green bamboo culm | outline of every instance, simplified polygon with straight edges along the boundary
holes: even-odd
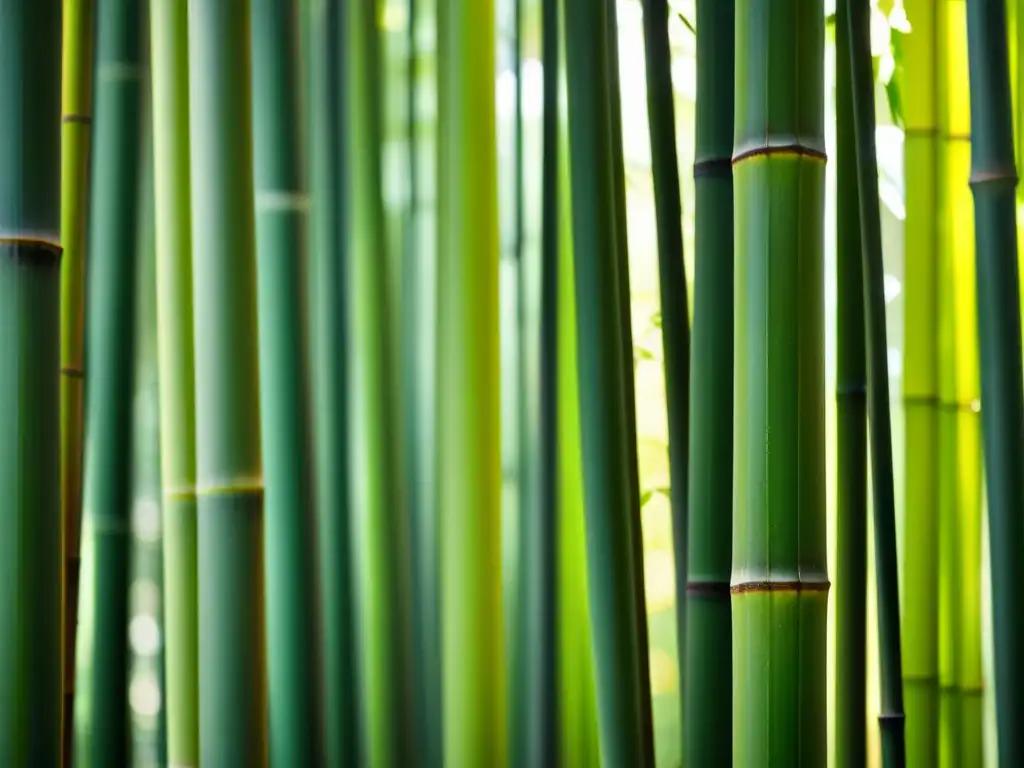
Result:
[[[438,3],[439,102],[438,219],[438,507],[444,514],[441,542],[443,719],[445,765],[460,768],[485,764],[500,768],[507,762],[505,652],[501,562],[501,497],[498,227],[495,91],[494,4],[468,0]]]
[[[669,42],[667,0],[644,0],[643,7],[647,100],[657,231],[660,299],[668,429],[670,485],[675,576],[678,660],[681,668],[685,665],[688,561],[688,491],[689,451],[690,323],[683,248],[681,195],[679,180],[671,54]],[[636,539],[641,545],[636,548],[642,565],[642,530],[638,525]],[[712,67],[731,73],[731,60]],[[732,4],[718,2],[717,6],[725,6],[728,13]],[[640,618],[647,621],[645,609]]]
[[[95,255],[89,278],[88,345],[92,366],[87,383],[87,430],[90,448],[86,455],[85,514],[90,516],[95,567],[91,585],[94,606],[92,654],[87,692],[91,734],[86,760],[96,765],[128,763],[128,604],[131,545],[132,476],[131,472],[132,404],[135,329],[134,312],[142,116],[142,5],[136,0],[103,3],[97,9],[96,80],[96,123],[89,251]]]
[[[254,4],[252,22],[254,178],[258,269],[261,416],[266,483],[264,549],[267,588],[266,599],[270,761],[275,766],[324,764],[323,724],[319,702],[318,594],[316,587],[316,561],[308,555],[315,547],[313,494],[311,417],[306,324],[308,195],[306,189],[301,120],[296,122],[299,104],[299,6],[279,0]]]
[[[0,558],[6,573],[0,588],[0,765],[58,765],[61,754],[61,623],[62,567],[61,559],[59,369],[60,365],[61,61],[62,5],[58,0],[0,0],[0,91],[7,103],[0,115],[0,168],[4,169],[0,186],[0,403],[0,467]]]
[[[257,286],[253,199],[250,0],[216,3],[188,1],[189,104],[191,145],[196,399],[198,532],[200,763],[211,766],[241,764],[258,768],[267,762],[266,714],[267,710],[263,545],[264,521],[257,337]]]
[[[130,579],[139,586],[129,592],[129,611],[131,616],[147,615],[163,633],[165,626],[163,604],[163,572],[159,414],[159,393],[154,168],[149,79],[143,79],[142,144],[136,248],[137,258],[133,314],[136,330],[133,385],[132,480],[132,567]],[[132,759],[138,763],[161,767],[167,765],[164,646],[151,653],[134,651],[129,679],[145,680],[157,686],[161,703],[156,714],[132,710]],[[149,40],[148,15],[144,27],[145,40]],[[147,63],[148,45],[143,51],[144,67]]]
[[[197,765],[199,761],[198,680],[198,610],[195,388],[193,325],[192,230],[190,172],[188,36],[186,4],[177,0],[150,0],[150,46],[153,131],[160,415],[160,444],[163,522],[164,603],[166,680],[167,758],[170,765]]]
[[[521,506],[520,574],[522,611],[518,629],[518,642],[523,664],[520,674],[519,721],[523,729],[517,765],[551,768],[559,764],[559,659],[558,655],[559,587],[559,481],[558,326],[559,212],[558,187],[559,140],[558,67],[560,54],[557,0],[541,0],[541,48],[544,98],[541,131],[541,242],[538,273],[527,267],[528,252],[520,253],[522,279],[531,289],[537,284],[528,282],[530,274],[539,275],[539,318],[536,368],[522,360],[524,370],[537,372],[537,378],[526,383],[536,388],[538,424],[523,426],[524,442],[532,443],[524,455],[524,467],[532,472],[533,484],[522,496],[525,503]],[[524,417],[531,410],[523,407]]]
[[[83,476],[84,426],[85,262],[91,158],[94,66],[94,0],[69,0],[64,3],[63,24],[61,152],[61,240],[63,247],[61,274],[61,507],[63,566],[63,701],[62,766],[70,768],[74,733],[75,661],[81,557],[80,550]]]
[[[646,660],[641,661],[635,567],[633,513],[626,410],[626,346],[620,310],[618,244],[615,232],[614,172],[609,160],[613,155],[608,78],[608,3],[566,0],[565,13],[573,235],[578,346],[579,397],[591,617],[602,759],[610,765],[645,766],[649,739],[643,713],[640,670],[646,671]]]
[[[746,415],[734,422],[734,467],[732,607],[733,633],[733,761],[735,765],[818,766],[826,763],[826,624],[828,587],[826,544],[823,261],[825,180],[824,129],[824,13],[822,0],[737,0],[736,11],[735,141],[734,146],[735,256],[734,413]]]
[[[896,548],[895,508],[888,378],[883,261],[875,144],[874,78],[871,55],[870,22],[870,0],[842,0],[847,17],[846,31],[848,47],[860,219],[866,356],[868,377],[867,399],[869,412],[875,542],[875,553],[881,681],[881,711],[879,716],[883,761],[886,768],[898,768],[905,765],[905,727],[903,706],[898,567]]]
[[[695,179],[696,208],[694,309],[690,390],[687,572],[686,591],[677,591],[677,601],[684,595],[687,615],[683,681],[683,745],[685,765],[731,764],[732,757],[732,622],[729,586],[732,555],[733,334],[734,244],[732,148],[734,125],[734,78],[735,0],[697,4],[697,77]]]
[[[604,28],[607,62],[607,105],[611,146],[610,156],[612,208],[616,252],[618,307],[621,334],[623,369],[626,465],[629,483],[631,564],[638,649],[637,661],[643,755],[646,764],[653,765],[655,757],[645,580],[640,496],[635,394],[635,375],[632,324],[624,159],[617,13],[618,0],[608,0]]]
[[[1019,544],[1024,538],[1024,476],[1018,464],[1024,453],[1024,396],[1022,388],[1020,297],[1016,234],[1015,189],[1017,182],[1014,154],[1008,55],[1006,45],[1006,10],[1003,2],[971,0],[967,5],[972,150],[971,187],[974,199],[978,311],[983,411],[982,415],[988,498],[992,575],[997,724],[999,765],[1024,764],[1024,734],[1020,728],[1024,713],[1024,593],[1024,568],[1019,557]]]
[[[356,613],[349,472],[348,331],[348,252],[344,235],[349,218],[344,180],[343,150],[347,129],[343,48],[346,18],[341,0],[309,1],[302,3],[302,50],[305,57],[306,109],[309,151],[307,155],[311,197],[311,239],[310,290],[312,345],[311,369],[313,382],[316,505],[323,663],[323,713],[327,765],[363,764],[360,695],[357,677]]]
[[[368,764],[377,766],[406,765],[419,753],[413,716],[410,530],[401,481],[400,450],[397,442],[399,393],[392,336],[390,261],[385,236],[381,170],[381,100],[380,47],[377,0],[353,0],[346,5],[345,67],[348,123],[346,161],[350,194],[348,223],[350,306],[353,358],[350,383],[355,414],[351,466],[356,471],[353,490],[359,593],[363,694]]]
[[[913,533],[905,538],[903,583],[908,597],[903,606],[902,625],[907,764],[912,765],[938,765],[939,701],[939,612],[938,601],[939,561],[938,486],[939,435],[938,300],[939,215],[938,128],[939,122],[938,71],[943,52],[938,42],[938,6],[931,0],[908,0],[906,7],[909,18],[913,19],[913,33],[905,38],[905,82],[915,84],[906,90],[905,132],[906,240],[916,246],[906,250],[903,388],[906,431],[906,530]],[[851,231],[848,241],[852,247],[856,233]],[[837,757],[844,752],[837,744]],[[837,64],[844,58],[837,53]]]
[[[837,157],[837,336],[836,390],[838,459],[837,504],[837,541],[835,757],[838,766],[853,768],[867,764],[866,704],[867,648],[867,516],[868,512],[867,451],[867,377],[861,237],[852,87],[849,47],[849,13],[845,1],[836,7],[836,81]]]

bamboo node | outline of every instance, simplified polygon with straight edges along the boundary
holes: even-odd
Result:
[[[1011,188],[1015,188],[1019,180],[1015,169],[1010,170],[976,171],[971,174],[969,178],[968,184],[972,189],[976,187],[987,186],[998,188],[1006,187]]]
[[[827,592],[831,587],[830,581],[826,579],[794,580],[768,579],[742,582],[730,585],[731,594],[755,592]]]
[[[166,501],[188,501],[195,500],[196,496],[196,487],[193,485],[183,485],[179,486],[170,486],[163,489],[163,496]]]
[[[687,594],[705,597],[718,598],[729,598],[731,593],[729,581],[695,581],[687,581],[686,590]]]
[[[264,486],[261,478],[250,478],[240,477],[221,482],[206,484],[197,486],[195,493],[197,498],[216,496],[262,497],[264,492]]]
[[[84,378],[84,372],[83,368],[76,366],[62,366],[60,370],[61,375],[70,378],[80,380]]]
[[[727,178],[731,175],[733,159],[728,156],[706,158],[695,162],[693,166],[693,176],[695,179],[700,178]]]
[[[88,114],[72,113],[67,113],[62,115],[62,124],[77,124],[91,126],[93,122],[92,116]]]
[[[748,144],[737,148],[732,158],[732,165],[735,166],[744,161],[762,157],[777,155],[805,158],[825,163],[827,159],[826,153],[819,149],[802,144],[798,141],[789,141],[772,143],[770,138],[763,143],[752,145]]]

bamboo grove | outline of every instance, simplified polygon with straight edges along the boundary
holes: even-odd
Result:
[[[1024,392],[1019,165],[1024,142],[1024,0],[20,0],[0,0],[0,440],[0,762],[3,766],[456,766],[1024,766]]]

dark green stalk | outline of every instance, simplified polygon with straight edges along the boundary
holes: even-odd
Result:
[[[972,166],[970,183],[974,199],[978,311],[983,411],[982,416],[990,524],[997,723],[999,765],[1024,764],[1024,605],[1024,564],[1018,551],[1024,536],[1024,476],[1019,465],[1024,452],[1024,395],[1022,391],[1020,296],[1015,223],[1015,190],[1017,179],[1014,157],[1005,4],[994,0],[969,0],[967,8],[972,138]]]
[[[825,458],[823,240],[825,188],[824,123],[824,32],[822,0],[739,0],[736,4],[735,50],[734,215],[735,249],[733,567],[731,583],[733,634],[733,765],[825,766],[827,746],[826,701],[827,577]]]
[[[92,516],[94,583],[94,633],[88,695],[91,726],[89,763],[124,765],[129,760],[128,699],[129,650],[127,641],[132,487],[131,456],[135,326],[134,319],[142,104],[141,31],[141,4],[133,0],[103,3],[97,8],[96,105],[90,253],[95,254],[89,280],[89,351],[91,363],[87,384],[87,435],[85,513]]]
[[[409,176],[409,206],[404,245],[404,262],[400,274],[403,311],[402,340],[404,357],[402,369],[405,449],[403,455],[409,491],[408,501],[412,524],[411,530],[414,598],[413,631],[416,646],[414,684],[416,688],[417,725],[424,749],[423,762],[425,768],[440,768],[442,764],[440,671],[437,664],[438,642],[437,524],[435,520],[429,456],[433,449],[429,436],[431,378],[426,362],[432,353],[433,324],[423,322],[429,314],[432,271],[430,245],[423,237],[425,218],[431,215],[429,206],[423,204],[429,188],[421,180],[420,166],[427,154],[424,141],[419,134],[420,117],[419,76],[420,57],[418,40],[422,17],[430,18],[430,9],[419,0],[407,0],[408,21],[407,40],[409,56],[406,73],[407,169]]]
[[[634,523],[637,503],[629,463],[631,453],[626,406],[628,360],[623,353],[631,344],[623,324],[613,186],[615,175],[608,161],[614,157],[610,114],[608,3],[566,0],[565,13],[573,232],[577,307],[578,354],[588,569],[602,759],[609,765],[646,766],[649,738],[642,701],[638,592],[635,579]]]
[[[729,586],[732,557],[733,291],[733,177],[731,163],[734,117],[734,72],[735,0],[697,4],[697,78],[695,178],[696,212],[696,271],[690,388],[688,520],[688,550],[685,591],[677,591],[677,600],[685,599],[687,612],[683,675],[683,745],[685,765],[731,764],[732,754],[732,669],[731,604]],[[668,321],[663,310],[663,330]]]
[[[681,669],[685,665],[688,559],[688,487],[689,451],[690,323],[683,248],[681,198],[678,169],[671,54],[669,45],[667,0],[646,0],[643,4],[647,101],[658,240],[658,254],[669,449],[670,483],[675,572],[678,661]],[[720,57],[710,68],[732,72],[732,62]],[[731,3],[718,2],[716,8],[726,6],[731,21]],[[728,95],[722,93],[719,97],[724,104]]]
[[[250,1],[215,2],[188,0],[190,117],[192,188],[197,454],[199,621],[199,723],[200,763],[206,766],[242,765],[260,768],[267,763],[267,702],[263,548],[264,538],[264,509],[258,361],[256,246],[254,235]]]
[[[324,726],[327,764],[332,768],[353,763],[360,764],[363,758],[356,653],[356,615],[351,520],[348,439],[349,424],[348,387],[348,250],[345,239],[348,217],[342,150],[347,132],[343,44],[345,37],[345,16],[340,0],[308,1],[303,5],[303,50],[307,55],[306,71],[309,142],[308,164],[311,194],[311,253],[312,357],[316,486],[317,532],[322,621]]]
[[[58,765],[61,755],[61,615],[60,408],[59,387],[60,343],[61,43],[62,9],[59,0],[0,0],[0,137],[0,313],[0,477],[0,558],[6,576],[0,581],[0,765]]]
[[[607,0],[607,15],[605,21],[605,43],[607,47],[607,113],[610,126],[612,212],[617,260],[617,282],[619,318],[622,325],[624,400],[626,454],[629,485],[631,561],[635,608],[638,649],[637,659],[640,702],[641,730],[646,764],[654,765],[653,715],[649,663],[649,650],[640,498],[633,353],[624,160],[623,149],[617,16],[617,0]]]
[[[425,223],[432,214],[426,202],[429,187],[421,181],[421,163],[429,159],[425,141],[419,134],[420,117],[418,36],[421,32],[421,18],[431,19],[431,8],[418,0],[408,0],[407,124],[409,204],[405,246],[405,263],[401,273],[404,314],[403,334],[406,358],[404,365],[406,449],[404,455],[409,490],[408,501],[412,524],[411,530],[414,598],[413,630],[416,647],[414,684],[416,688],[418,723],[424,750],[423,761],[425,768],[440,768],[443,764],[439,635],[438,529],[430,458],[433,448],[430,431],[432,381],[432,343],[434,331],[431,296],[434,274],[431,243],[423,238]]]
[[[837,211],[837,366],[836,379],[838,463],[837,518],[836,675],[835,754],[837,766],[863,767],[866,763],[866,719],[867,493],[867,396],[864,303],[857,166],[849,44],[849,13],[845,3],[839,4],[836,14]]]
[[[851,94],[853,110],[861,236],[863,289],[868,383],[867,393],[870,433],[875,541],[881,683],[881,712],[879,716],[882,742],[883,766],[897,768],[905,764],[905,722],[903,706],[899,592],[890,414],[889,409],[884,277],[875,144],[874,80],[871,55],[869,0],[842,0],[848,17],[847,38],[849,49]]]
[[[305,316],[307,285],[307,222],[308,204],[299,115],[298,6],[280,0],[257,2],[252,19],[252,38],[256,224],[258,268],[261,415],[266,482],[264,548],[267,585],[266,603],[268,666],[270,756],[273,766],[323,765],[323,732],[318,687],[320,675],[315,561],[308,555],[315,547],[311,435],[307,335]]]
[[[398,381],[396,376],[392,326],[390,260],[385,236],[381,173],[382,119],[378,0],[351,0],[347,5],[345,49],[348,105],[347,160],[349,190],[350,310],[354,359],[350,382],[359,411],[352,450],[358,451],[360,476],[355,488],[360,594],[361,645],[369,764],[379,766],[406,765],[420,752],[414,729],[412,671],[410,542],[398,438]]]
[[[558,199],[558,72],[559,50],[558,6],[556,0],[542,0],[541,39],[544,86],[542,129],[540,289],[539,365],[536,369],[523,363],[523,370],[537,370],[539,423],[535,429],[524,425],[522,434],[528,445],[522,456],[531,481],[525,491],[521,508],[520,569],[522,607],[518,644],[523,663],[519,676],[519,722],[523,729],[519,765],[543,768],[558,765],[559,755],[558,574],[558,533],[559,515],[558,492],[558,307],[559,211]],[[520,290],[525,291],[530,270],[525,269],[525,253],[520,253]],[[517,205],[526,205],[521,193]]]

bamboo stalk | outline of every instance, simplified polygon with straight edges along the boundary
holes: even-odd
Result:
[[[695,178],[696,212],[696,266],[692,358],[690,377],[688,554],[685,591],[677,589],[677,601],[685,598],[687,614],[684,657],[683,741],[685,765],[730,764],[732,759],[732,659],[731,604],[729,586],[732,552],[733,324],[733,178],[731,160],[734,122],[735,30],[735,3],[731,0],[697,5],[697,78]]]
[[[917,86],[907,88],[905,142],[906,214],[905,241],[914,244],[905,254],[905,341],[903,375],[903,395],[906,429],[906,501],[904,583],[907,598],[903,608],[903,682],[905,699],[907,764],[912,765],[938,765],[939,700],[939,618],[938,595],[939,573],[939,435],[938,314],[939,207],[938,136],[939,99],[937,70],[944,55],[939,36],[939,12],[932,0],[910,0],[906,13],[913,21],[913,33],[905,38],[906,82]]]
[[[457,768],[486,764],[500,768],[507,762],[505,652],[501,568],[501,484],[499,362],[497,177],[495,149],[496,127],[494,85],[494,5],[470,0],[438,3],[439,98],[438,343],[438,509],[445,515],[441,542],[443,707],[445,764]]]
[[[132,399],[135,333],[134,312],[142,116],[141,4],[130,1],[108,2],[97,8],[96,81],[96,128],[89,251],[95,255],[90,273],[88,346],[93,367],[88,379],[87,420],[89,447],[86,458],[85,514],[91,515],[95,563],[94,580],[88,587],[94,591],[94,632],[89,689],[91,732],[89,761],[98,765],[108,761],[121,765],[129,760],[128,701],[128,600],[130,564]]]
[[[175,0],[151,0],[151,65],[153,114],[154,174],[160,410],[160,435],[166,652],[167,761],[170,765],[193,766],[199,763],[198,676],[198,580],[197,567],[195,378],[193,333],[193,276],[190,172],[188,36],[186,4]]]
[[[679,181],[671,54],[669,44],[667,0],[646,0],[643,5],[646,88],[658,242],[659,283],[668,429],[670,481],[675,580],[678,661],[681,669],[685,666],[688,562],[688,483],[690,426],[690,323],[683,249],[681,197]],[[638,549],[642,565],[642,528],[638,525],[636,536],[641,545]],[[646,603],[642,618],[646,621]]]
[[[622,127],[617,0],[607,0],[607,13],[605,21],[605,44],[607,48],[607,108],[610,125],[611,151],[610,155],[612,207],[617,266],[616,275],[621,330],[626,438],[626,468],[629,483],[631,564],[636,616],[638,680],[643,756],[646,764],[653,765],[655,759],[647,613],[642,524],[640,500],[633,345],[628,237]],[[676,551],[686,551],[678,539],[674,543]],[[685,535],[685,526],[679,526],[679,538]]]
[[[61,239],[64,249],[61,273],[61,505],[63,568],[63,691],[62,766],[70,768],[73,752],[75,680],[75,658],[81,561],[80,548],[81,534],[84,428],[85,254],[88,217],[93,104],[94,0],[70,0],[64,3],[63,31],[61,153]]]
[[[559,724],[560,674],[558,649],[559,575],[559,404],[558,400],[559,352],[558,325],[560,210],[558,188],[559,152],[559,105],[558,101],[559,53],[558,4],[555,0],[541,0],[541,53],[543,68],[542,160],[541,165],[541,240],[536,284],[527,249],[521,245],[520,270],[521,310],[525,316],[527,292],[535,290],[539,293],[538,326],[526,325],[526,317],[521,317],[521,333],[537,332],[536,344],[523,344],[523,406],[521,410],[525,489],[521,490],[519,571],[521,612],[517,651],[522,654],[517,717],[522,730],[521,743],[513,746],[513,763],[526,766],[555,766],[559,764]],[[517,122],[522,133],[522,67],[519,71]],[[520,182],[517,206],[527,205]],[[536,398],[536,411],[529,407]]]
[[[347,4],[345,72],[349,122],[347,156],[350,190],[350,316],[354,356],[351,384],[356,411],[354,455],[359,455],[355,487],[356,533],[359,554],[363,667],[368,759],[373,766],[405,765],[420,751],[414,726],[412,675],[410,541],[397,433],[398,383],[395,375],[392,324],[390,263],[384,229],[381,171],[381,101],[380,48],[377,0],[356,0]]]
[[[1020,726],[1024,713],[1024,654],[1024,595],[1019,588],[1024,576],[1017,551],[1023,532],[1021,514],[1024,504],[1024,475],[1017,464],[1024,453],[1024,394],[1022,388],[1020,297],[1015,218],[1015,189],[1017,178],[1014,157],[1008,58],[1005,39],[1006,13],[1003,2],[968,2],[967,21],[970,74],[972,140],[971,185],[975,206],[975,236],[977,259],[977,291],[985,449],[989,508],[993,603],[998,741],[998,756],[1001,766],[1024,763],[1024,738]]]
[[[883,765],[896,767],[905,765],[905,718],[903,710],[898,569],[896,547],[894,486],[889,398],[883,263],[875,143],[874,78],[871,62],[870,4],[865,0],[845,0],[849,21],[847,32],[849,47],[852,98],[856,143],[857,176],[860,217],[867,370],[868,378],[867,397],[872,475],[876,574],[881,680],[881,711],[879,716]]]
[[[360,763],[364,760],[356,656],[356,613],[349,472],[337,470],[349,466],[348,352],[349,348],[347,271],[348,251],[344,235],[349,217],[342,154],[347,129],[342,43],[346,39],[344,10],[338,0],[308,3],[303,6],[303,49],[308,57],[306,74],[309,141],[308,161],[311,196],[311,256],[312,358],[314,422],[317,529],[323,652],[323,699],[327,766]]]
[[[734,513],[732,590],[733,630],[733,760],[735,765],[823,765],[826,761],[826,623],[828,586],[825,527],[823,290],[824,148],[824,16],[821,0],[743,0],[736,5],[736,49],[734,177],[735,223],[735,412],[745,414],[734,425]]]
[[[608,160],[615,157],[610,115],[608,3],[589,4],[580,0],[566,0],[565,13],[569,130],[580,413],[590,602],[602,760],[612,765],[646,765],[650,736],[646,733],[641,678],[640,630],[642,607],[637,605],[635,523],[632,472],[628,469],[630,452],[626,394],[629,363],[622,354],[632,344],[623,325],[623,300],[619,281],[621,264],[616,231],[615,172]]]
[[[0,183],[0,403],[0,496],[4,501],[0,517],[0,558],[6,573],[0,587],[0,764],[56,766],[61,756],[62,560],[61,555],[59,375],[60,359],[61,30],[63,9],[57,0],[0,0],[0,90],[6,106],[0,114],[0,168],[4,169]]]
[[[197,529],[198,537],[200,762],[207,765],[242,764],[258,768],[267,762],[264,579],[264,502],[259,410],[259,364],[257,352],[257,296],[253,196],[250,9],[248,0],[220,3],[192,0],[188,3],[190,136],[191,144],[197,449]]]
[[[159,393],[154,168],[149,77],[143,79],[142,145],[139,195],[140,201],[136,248],[137,262],[133,317],[136,324],[136,337],[133,384],[132,485],[132,510],[133,548],[129,610],[133,620],[148,615],[165,637],[162,541],[159,410]],[[132,759],[146,765],[163,766],[167,764],[166,720],[166,680],[164,664],[165,649],[161,646],[150,653],[134,648],[129,685],[138,682],[142,691],[151,691],[141,685],[148,681],[156,686],[158,710],[151,714],[145,706],[132,707]],[[147,58],[147,46],[142,55]],[[149,37],[144,24],[147,43]]]
[[[842,766],[865,766],[867,754],[866,712],[867,636],[867,365],[865,357],[865,311],[856,147],[850,49],[850,17],[846,2],[836,8],[836,74],[837,167],[837,388],[838,428],[836,654],[836,763]]]
[[[566,60],[564,55],[558,59],[558,202],[559,218],[557,323],[558,371],[558,556],[559,567],[558,622],[558,667],[561,693],[559,723],[561,765],[593,765],[601,761],[594,670],[594,654],[591,630],[584,506],[575,285],[570,151],[568,132]],[[560,47],[564,52],[566,39],[564,4],[558,3],[558,30]]]
[[[298,92],[298,7],[284,2],[260,2],[254,8],[252,31],[256,233],[257,237],[261,400],[261,418],[266,481],[264,550],[267,584],[266,605],[268,660],[270,755],[273,765],[322,765],[324,761],[324,725],[319,704],[320,654],[316,635],[319,624],[314,561],[308,555],[315,543],[311,455],[311,412],[309,408],[308,339],[305,318],[307,279],[306,227],[309,202],[304,174]]]

